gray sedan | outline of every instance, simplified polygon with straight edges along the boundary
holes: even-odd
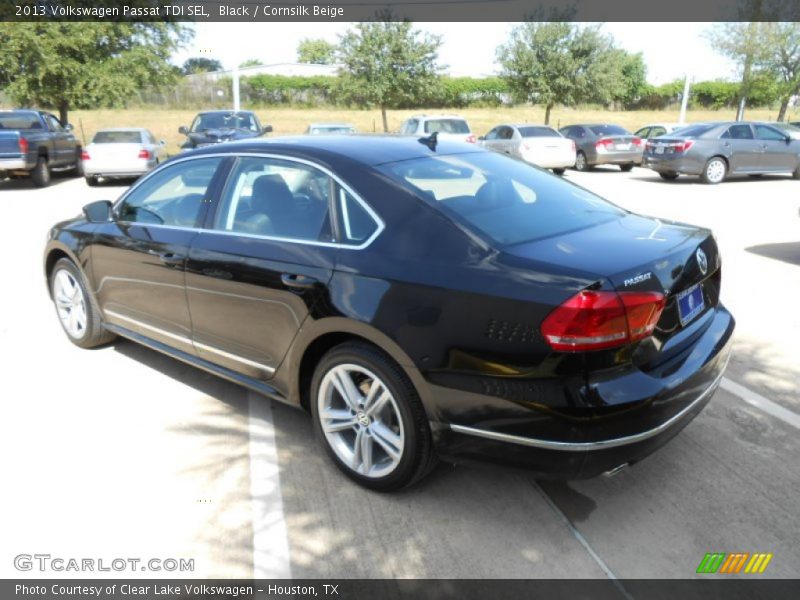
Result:
[[[768,123],[746,122],[722,122],[695,125],[678,131],[675,135],[662,136],[647,143],[642,164],[656,171],[664,180],[674,180],[681,174],[699,176],[705,183],[716,184],[731,175],[752,175],[790,173],[796,179],[800,179],[800,140],[792,138],[790,134]]]
[[[622,127],[611,124],[580,124],[563,127],[559,131],[563,136],[574,141],[577,149],[575,165],[576,170],[583,171],[600,164],[617,164],[622,171],[629,171],[636,165],[641,163],[644,143],[642,139],[632,134]]]

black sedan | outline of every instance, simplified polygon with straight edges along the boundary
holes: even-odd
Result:
[[[187,137],[181,146],[182,150],[189,150],[219,143],[247,139],[257,137],[272,131],[272,125],[262,126],[254,112],[246,111],[216,110],[197,113],[189,129],[185,126],[179,127],[179,132]]]
[[[729,356],[734,319],[719,301],[721,270],[717,244],[709,230],[628,213],[585,190],[520,161],[462,143],[422,139],[348,135],[236,142],[194,151],[168,161],[137,182],[114,203],[102,201],[86,205],[83,215],[52,227],[44,256],[45,273],[58,316],[69,338],[80,347],[92,347],[122,336],[310,412],[324,446],[336,465],[360,484],[379,490],[397,489],[421,478],[440,458],[494,460],[526,467],[543,476],[569,479],[595,476],[638,461],[673,437],[703,409],[719,383]]]
[[[653,169],[665,180],[675,180],[681,174],[699,176],[704,183],[717,184],[732,175],[790,174],[796,179],[800,179],[800,140],[773,124],[753,122],[720,122],[694,125],[648,141],[643,158],[643,166]]]

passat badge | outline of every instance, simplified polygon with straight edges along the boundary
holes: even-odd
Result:
[[[708,269],[708,264],[706,255],[702,249],[698,248],[696,254],[696,258],[698,266],[702,274],[705,275]]]

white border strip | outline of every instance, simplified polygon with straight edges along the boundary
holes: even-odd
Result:
[[[745,402],[753,406],[795,428],[800,429],[800,416],[757,393],[725,377],[720,383],[720,387],[726,391],[736,396]]]
[[[250,477],[250,489],[252,513],[253,545],[253,579],[292,579],[287,529],[284,517],[278,459],[271,401],[267,398],[248,390],[248,414]]]

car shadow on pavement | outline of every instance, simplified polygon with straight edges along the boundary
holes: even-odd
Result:
[[[763,244],[749,247],[744,250],[765,257],[800,266],[800,242],[784,242],[786,243]]]
[[[48,188],[37,188],[32,182],[30,178],[25,178],[13,179],[8,178],[4,179],[0,179],[0,192],[4,191],[33,190],[42,190]],[[62,177],[54,174],[48,187],[55,187],[72,180],[75,177]]]
[[[637,180],[648,183],[654,183],[664,185],[687,185],[692,184],[705,186],[709,184],[703,183],[699,176],[683,175],[674,180],[663,180],[654,170],[651,177],[637,177]],[[726,179],[718,185],[741,184],[746,182],[753,183],[762,183],[774,181],[784,181],[791,180],[791,176],[772,175],[756,176],[751,177],[740,175],[736,175]]]

